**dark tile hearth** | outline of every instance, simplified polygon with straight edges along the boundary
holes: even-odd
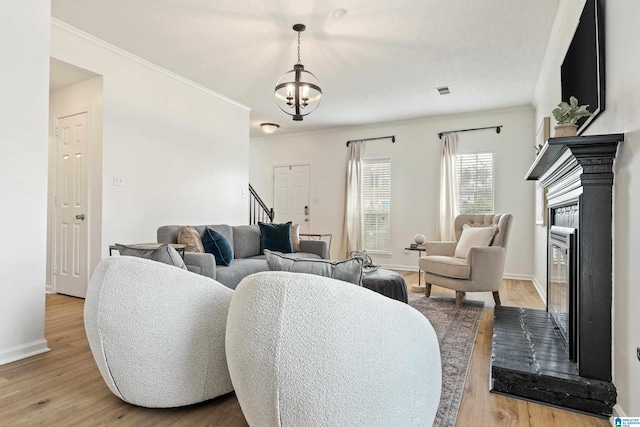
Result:
[[[492,392],[528,399],[602,417],[609,417],[616,400],[616,390],[613,383],[581,377],[578,373],[578,366],[568,358],[565,348],[546,311],[496,305],[495,309],[490,386]]]

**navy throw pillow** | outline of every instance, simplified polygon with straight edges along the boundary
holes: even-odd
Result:
[[[266,249],[283,253],[293,253],[292,244],[290,234],[291,226],[291,222],[280,224],[266,223],[258,222],[261,234],[261,246],[260,253],[262,254],[265,248]]]
[[[202,240],[205,252],[213,254],[216,260],[216,264],[219,265],[229,266],[233,260],[234,256],[233,250],[229,241],[224,235],[208,227],[206,227]]]

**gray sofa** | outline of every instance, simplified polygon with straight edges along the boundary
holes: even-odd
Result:
[[[251,274],[269,270],[265,256],[260,254],[261,233],[258,225],[231,226],[222,224],[223,225],[207,225],[193,226],[202,237],[206,228],[209,227],[223,234],[229,241],[232,246],[234,254],[234,259],[230,266],[216,265],[214,255],[207,253],[184,252],[184,260],[188,270],[214,279],[233,290],[243,278]],[[314,258],[329,259],[329,249],[326,241],[314,240],[301,240],[300,245],[301,252],[286,255],[295,258]],[[178,235],[183,225],[166,225],[157,229],[157,243],[177,243]]]

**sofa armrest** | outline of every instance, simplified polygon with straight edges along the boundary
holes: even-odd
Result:
[[[487,247],[471,247],[468,256],[467,261],[470,265],[472,279],[474,288],[482,289],[482,291],[498,291],[501,285],[503,276],[506,257],[506,251],[503,247],[493,246]]]
[[[216,263],[214,255],[210,253],[184,252],[184,260],[185,264],[189,270],[210,278],[216,279]]]
[[[428,241],[424,243],[425,247],[425,255],[428,256],[434,255],[445,256],[454,256],[456,245],[457,247],[457,242],[443,241]]]
[[[323,259],[329,259],[329,247],[327,242],[322,240],[300,240],[300,252],[310,253],[315,254],[319,256]]]

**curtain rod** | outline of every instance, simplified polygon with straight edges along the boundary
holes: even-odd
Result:
[[[457,132],[462,132],[473,131],[478,130],[491,129],[495,128],[497,135],[501,132],[502,125],[497,125],[499,126],[493,126],[476,128],[464,129],[447,131],[439,132],[438,135],[440,140],[444,134],[447,134]]]
[[[350,140],[346,142],[346,146],[349,147],[350,143],[355,142],[360,142],[376,140],[385,139],[391,138],[392,143],[395,143],[395,135],[390,135],[392,136],[388,136],[371,138],[364,139]]]

